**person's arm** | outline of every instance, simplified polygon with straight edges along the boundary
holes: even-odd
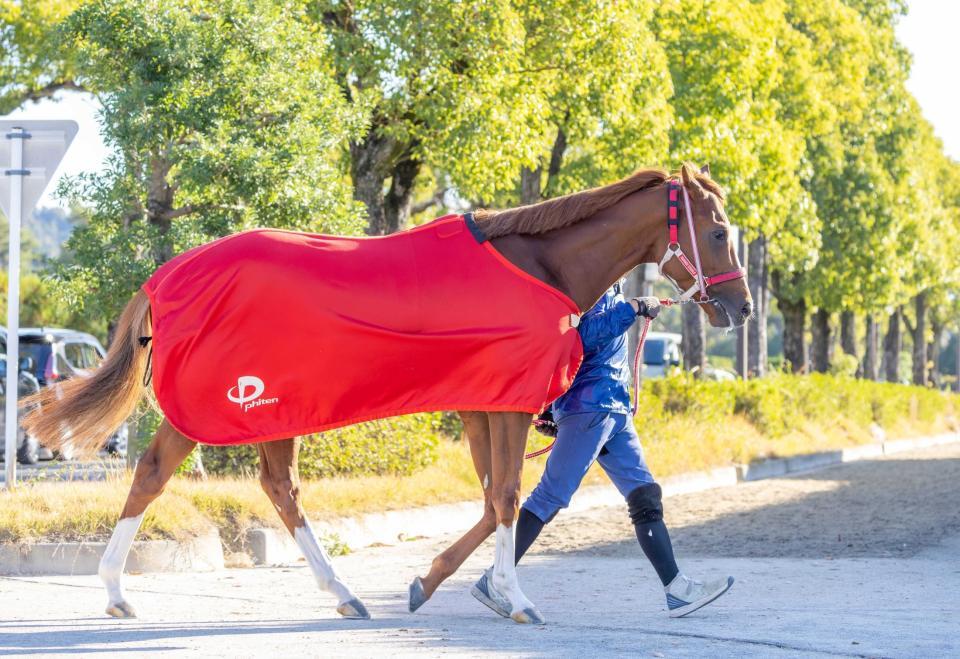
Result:
[[[603,346],[610,341],[626,332],[639,315],[654,318],[659,312],[659,301],[655,298],[634,298],[627,302],[619,302],[604,311],[583,316],[578,327],[584,350],[588,352]]]

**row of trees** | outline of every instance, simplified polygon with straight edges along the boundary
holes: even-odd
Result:
[[[785,321],[784,354],[794,370],[828,369],[834,319],[839,317],[843,351],[861,356],[864,376],[897,378],[902,327],[914,335],[914,380],[926,382],[928,338],[935,347],[954,310],[957,270],[948,258],[960,235],[960,176],[904,86],[910,58],[894,37],[893,24],[906,8],[897,0],[703,0],[629,0],[612,4],[586,0],[350,0],[0,0],[0,111],[65,91],[94,94],[103,106],[103,132],[115,152],[106,169],[69,181],[61,189],[86,215],[55,273],[61,293],[86,314],[111,318],[155,267],[183,249],[236,230],[263,225],[342,233],[388,233],[462,203],[499,207],[530,202],[611,181],[642,165],[703,161],[730,190],[729,214],[750,239],[750,283],[759,311],[751,329],[751,371],[766,371],[766,317],[775,298]],[[696,312],[685,317],[689,365],[703,361],[702,321]],[[814,342],[809,356],[805,328],[812,313]]]

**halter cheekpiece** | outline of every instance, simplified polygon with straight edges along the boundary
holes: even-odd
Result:
[[[668,180],[667,185],[668,194],[667,201],[669,242],[665,253],[658,264],[659,273],[672,284],[681,294],[678,302],[694,301],[700,303],[705,303],[711,300],[707,291],[709,286],[745,277],[745,272],[742,268],[707,277],[703,273],[689,195],[685,187],[675,180]],[[695,279],[693,285],[684,291],[675,280],[664,271],[664,267],[672,258],[677,258],[686,271]],[[688,227],[690,233],[694,262],[690,261],[680,246],[679,237],[680,220],[679,215],[679,200],[682,192],[683,204]]]

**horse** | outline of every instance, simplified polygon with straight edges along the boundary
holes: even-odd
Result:
[[[730,224],[724,211],[725,192],[710,176],[706,165],[698,171],[686,162],[677,175],[669,176],[661,170],[641,170],[611,185],[507,211],[479,211],[477,220],[507,258],[565,292],[585,311],[614,283],[640,263],[657,262],[660,272],[680,294],[678,301],[699,303],[713,327],[741,327],[752,314],[752,301],[730,232]],[[414,612],[426,603],[442,582],[449,578],[494,530],[498,531],[494,574],[506,563],[513,564],[512,543],[500,543],[500,515],[505,500],[519,506],[519,490],[506,493],[492,488],[487,478],[496,460],[523,460],[516,452],[506,453],[496,438],[504,431],[492,425],[491,415],[473,411],[459,411],[486,504],[481,519],[455,543],[433,559],[427,575],[413,579],[408,592],[408,610]],[[680,235],[681,198],[689,231]],[[519,434],[529,419],[518,419],[514,430]],[[500,554],[501,545],[509,548],[505,556]]]
[[[35,395],[39,408],[24,418],[26,428],[53,449],[68,443],[80,451],[95,451],[136,408],[152,371],[154,393],[166,417],[136,466],[129,494],[97,570],[108,594],[107,614],[121,618],[137,616],[121,589],[121,572],[145,511],[198,443],[256,442],[260,460],[260,483],[305,557],[320,588],[337,598],[337,612],[346,618],[369,619],[367,607],[338,575],[308,522],[301,502],[297,461],[300,435],[361,420],[427,409],[460,411],[484,499],[484,515],[470,531],[434,560],[427,575],[411,584],[409,610],[420,607],[491,533],[497,532],[491,587],[509,602],[512,619],[519,623],[544,623],[543,615],[521,590],[514,563],[513,523],[518,511],[525,445],[532,416],[568,387],[579,364],[578,314],[589,309],[609,287],[640,263],[659,260],[662,272],[702,308],[713,327],[739,327],[750,315],[752,302],[730,234],[721,186],[686,162],[675,175],[659,169],[643,169],[615,183],[526,206],[452,217],[390,236],[337,242],[331,237],[286,232],[264,235],[236,234],[185,253],[161,267],[123,309],[109,353],[96,371]],[[316,413],[303,411],[309,398],[292,389],[283,395],[264,394],[265,378],[242,375],[216,404],[197,383],[211,367],[205,362],[194,368],[191,353],[210,334],[226,342],[242,340],[245,323],[277,323],[281,320],[226,294],[256,296],[251,304],[268,305],[277,293],[246,280],[242,288],[232,278],[249,269],[263,276],[272,267],[299,267],[298,276],[308,276],[309,262],[287,257],[281,266],[259,254],[291,243],[302,248],[331,247],[336,254],[333,289],[342,291],[347,273],[362,270],[352,253],[372,249],[379,259],[408,250],[396,237],[417,232],[448,245],[430,257],[433,277],[452,290],[471,274],[456,267],[457,251],[472,241],[483,245],[485,276],[511,277],[471,295],[465,307],[488,305],[475,314],[508,334],[513,343],[456,326],[458,315],[431,340],[458,341],[443,369],[419,370],[417,350],[391,350],[393,340],[417,346],[428,331],[416,322],[424,301],[402,304],[383,295],[380,302],[402,316],[402,329],[379,326],[313,300],[312,311],[378,341],[379,354],[356,365],[358,386],[344,396],[345,385],[331,379],[321,397],[338,401]],[[492,391],[469,402],[436,393],[436,383],[476,387],[497,377]],[[350,355],[350,337],[342,337],[344,350],[318,350],[315,356],[298,352],[300,362]],[[531,356],[495,350],[501,344],[545,351]],[[274,368],[275,379],[299,365],[287,360]],[[375,280],[376,286],[390,286],[402,273]],[[680,232],[679,207],[685,209],[689,230]],[[298,321],[289,319],[274,335],[281,338]],[[196,325],[194,307],[205,308],[204,324]],[[563,350],[552,350],[543,337],[554,337]],[[512,288],[524,289],[521,295],[510,297]],[[534,362],[551,361],[540,371]],[[424,392],[392,390],[423,387]],[[378,390],[366,386],[375,376]],[[382,362],[393,366],[384,376]],[[455,261],[442,260],[448,250]]]

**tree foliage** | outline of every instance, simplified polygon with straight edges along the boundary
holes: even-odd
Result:
[[[0,103],[8,110],[63,90],[84,90],[100,100],[105,138],[114,153],[104,169],[69,181],[62,189],[85,219],[56,270],[56,290],[90,317],[111,317],[158,264],[189,247],[246,227],[273,226],[344,233],[383,233],[402,228],[415,211],[471,202],[508,206],[608,182],[639,166],[692,160],[707,164],[729,191],[728,215],[750,238],[763,237],[781,301],[803,318],[807,310],[884,315],[922,293],[936,334],[956,306],[958,270],[952,258],[960,238],[960,167],[948,157],[905,86],[911,60],[893,31],[906,6],[901,0],[662,0],[518,2],[511,0],[0,0]]]
[[[353,201],[336,157],[344,141],[359,132],[364,114],[344,100],[330,67],[325,37],[291,7],[261,0],[196,1],[180,0],[98,0],[82,6],[63,22],[58,31],[72,52],[77,82],[95,91],[102,105],[103,134],[113,153],[104,169],[67,182],[61,193],[88,208],[88,221],[69,240],[71,255],[56,273],[65,295],[74,305],[89,307],[90,313],[112,317],[157,266],[185,249],[242,229],[263,226],[354,234],[363,225],[360,210]]]

